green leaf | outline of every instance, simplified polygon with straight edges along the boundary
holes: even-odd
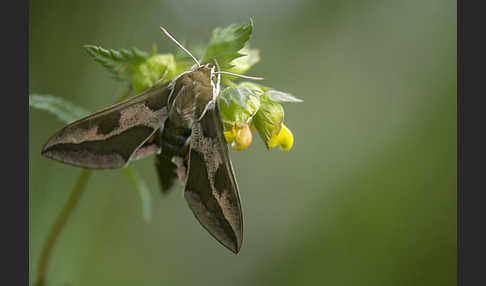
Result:
[[[250,88],[242,87],[226,87],[221,93],[219,97],[220,100],[227,102],[231,102],[239,106],[244,109],[247,109],[251,107],[249,106],[251,97],[256,95]]]
[[[249,25],[240,25],[242,26],[231,25],[225,28],[218,28],[214,29],[211,39],[206,50],[201,64],[210,63],[214,64],[213,59],[216,59],[222,70],[227,70],[234,66],[233,65],[232,61],[244,55],[240,51],[245,45],[251,36],[253,25],[251,17]]]
[[[249,49],[248,44],[243,48],[239,52],[244,55],[243,56],[236,58],[230,63],[234,66],[227,71],[238,74],[243,74],[247,72],[252,66],[259,62],[260,58],[258,49]]]
[[[138,192],[141,200],[142,206],[142,215],[144,219],[147,223],[151,223],[151,210],[152,198],[151,193],[148,188],[147,185],[143,179],[134,169],[128,166],[124,168],[123,167],[122,171],[124,175],[127,179],[133,186]]]
[[[113,75],[115,79],[120,80],[127,80],[131,73],[131,69],[135,66],[147,60],[149,56],[149,53],[133,48],[129,50],[125,49],[118,50],[110,49],[108,50],[98,46],[90,45],[85,45],[84,47],[88,53],[93,59],[101,64]]]
[[[261,102],[260,108],[257,112],[253,118],[252,123],[257,130],[260,136],[266,145],[267,149],[270,149],[270,140],[273,136],[277,136],[281,129],[284,117],[284,111],[282,106],[277,102],[270,99],[265,95],[260,96]]]
[[[272,89],[270,89],[264,93],[272,100],[278,102],[303,102],[303,100],[297,98],[291,94],[276,90]]]
[[[265,86],[259,84],[254,82],[253,82],[244,81],[239,83],[235,86],[240,87],[245,87],[251,89],[254,93],[259,94],[264,94],[266,90]]]
[[[303,100],[295,97],[294,95],[270,88],[257,83],[252,82],[248,82],[244,81],[246,82],[242,82],[237,85],[239,87],[246,87],[251,89],[256,93],[265,94],[269,99],[280,103],[287,102],[303,102]]]
[[[220,94],[218,97],[218,105],[221,115],[222,120],[226,127],[236,125],[241,126],[248,123],[260,107],[260,102],[259,98],[251,89],[244,87],[226,87]]]
[[[33,94],[29,96],[29,106],[37,109],[44,110],[58,117],[62,122],[69,123],[79,119],[89,114],[89,112],[82,108],[77,106],[70,102],[64,99],[50,95],[43,95]]]

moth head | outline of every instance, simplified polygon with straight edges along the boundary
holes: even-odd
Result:
[[[203,70],[209,73],[214,72],[215,66],[212,64],[208,63],[203,65],[202,65],[197,69],[199,70]]]
[[[216,81],[217,79],[217,74],[216,76],[215,70],[216,66],[210,63],[208,63],[202,66],[205,70],[205,71],[209,72],[209,74],[211,81]],[[219,69],[218,70],[219,72]]]

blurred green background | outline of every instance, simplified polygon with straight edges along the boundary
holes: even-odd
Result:
[[[162,35],[158,27],[162,24],[178,39],[190,46],[208,42],[213,28],[234,23],[243,24],[253,15],[255,24],[250,46],[260,49],[262,60],[250,71],[251,75],[266,77],[265,84],[294,94],[306,102],[299,104],[287,104],[285,123],[294,132],[295,144],[291,152],[267,151],[258,137],[246,151],[231,153],[240,188],[245,224],[244,242],[240,254],[236,256],[216,242],[196,221],[182,196],[182,188],[165,197],[160,194],[152,157],[132,163],[149,185],[153,198],[151,224],[143,220],[139,195],[118,171],[98,171],[94,173],[80,202],[56,246],[49,269],[49,285],[409,285],[456,285],[456,0],[407,1],[373,0],[311,1],[254,0],[244,1],[86,1],[37,0],[30,3],[30,31],[29,60],[30,92],[62,97],[93,111],[110,105],[124,92],[125,86],[110,79],[110,75],[81,48],[85,43],[111,48],[137,47],[148,51],[155,42],[161,52],[176,52],[176,46]],[[30,280],[35,281],[41,248],[49,229],[67,198],[81,170],[41,157],[40,151],[46,139],[65,124],[45,112],[31,109],[29,137],[30,215]]]

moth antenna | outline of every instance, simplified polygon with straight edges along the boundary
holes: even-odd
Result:
[[[170,34],[169,33],[166,29],[161,26],[160,27],[160,28],[162,31],[164,33],[179,47],[185,52],[195,61],[198,66],[202,66],[201,65],[197,59],[183,46]]]
[[[264,78],[262,77],[257,77],[242,75],[229,72],[221,71],[217,71],[219,72],[214,72],[220,74],[225,74],[234,76],[245,79],[252,80],[264,80]]]

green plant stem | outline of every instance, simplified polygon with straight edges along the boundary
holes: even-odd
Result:
[[[68,200],[64,206],[55,223],[49,232],[48,237],[43,247],[40,259],[38,270],[38,280],[36,284],[38,286],[44,286],[46,281],[46,277],[50,258],[53,249],[58,239],[61,232],[66,224],[69,217],[72,213],[84,190],[89,178],[91,174],[91,170],[86,169],[82,169],[81,173],[72,191]]]

